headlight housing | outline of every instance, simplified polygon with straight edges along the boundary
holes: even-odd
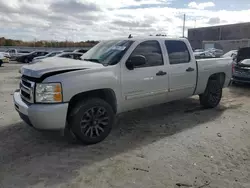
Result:
[[[62,88],[61,83],[41,83],[36,85],[35,95],[35,99],[37,103],[61,103],[63,100],[62,92]]]

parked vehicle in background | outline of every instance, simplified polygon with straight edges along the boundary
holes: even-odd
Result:
[[[205,51],[208,51],[214,54],[216,58],[217,57],[221,57],[224,53],[224,51],[220,49],[212,48],[210,48]]]
[[[196,59],[209,58],[215,58],[216,57],[212,52],[208,51],[204,51],[202,52],[194,52],[194,55]]]
[[[44,56],[48,54],[48,52],[44,51],[36,51],[23,55],[16,57],[16,61],[24,63],[27,63],[32,62],[33,58],[40,56]]]
[[[194,52],[198,52],[196,53],[200,52],[204,52],[206,50],[202,49],[195,49]]]
[[[158,104],[181,99],[195,95],[199,95],[201,105],[207,108],[214,108],[219,104],[222,96],[222,88],[227,87],[230,82],[232,74],[232,62],[229,58],[207,59],[196,60],[191,47],[187,39],[168,39],[165,37],[148,37],[146,38],[128,38],[116,40],[111,40],[100,42],[81,57],[82,61],[63,58],[60,59],[55,57],[44,59],[44,63],[24,66],[22,70],[22,75],[20,87],[20,91],[14,92],[14,101],[15,107],[21,118],[30,125],[38,129],[47,130],[62,129],[75,135],[84,143],[89,144],[95,144],[105,139],[109,134],[115,121],[115,115],[132,110]]]
[[[233,66],[233,74],[232,79],[233,83],[250,83],[250,47],[245,47],[247,48],[243,48],[239,49],[237,54],[235,58],[234,57]]]
[[[7,52],[0,52],[0,55],[3,57],[10,58],[10,54]]]
[[[51,52],[44,56],[40,56],[33,58],[32,63],[34,63],[38,62],[43,59],[50,57],[53,57],[64,52],[60,51],[53,51],[55,52]]]
[[[73,52],[75,50],[69,49],[65,49],[67,50],[63,50],[63,52]]]
[[[5,57],[1,54],[0,55],[0,68],[4,62]]]
[[[81,56],[83,56],[83,53],[75,52],[65,52],[67,53],[62,53],[57,55],[56,57],[69,58],[70,59],[81,60]]]
[[[232,50],[228,52],[221,56],[223,58],[229,57],[234,58],[236,55],[237,57],[237,54],[238,50]]]
[[[82,57],[83,53],[69,52],[62,52],[58,54],[57,54],[51,57],[57,57],[66,58],[78,60],[81,60],[81,55]],[[37,59],[33,60],[30,64],[32,64],[36,63],[41,62],[46,59],[50,57],[45,57],[47,58]]]
[[[4,52],[0,52],[0,65],[1,67],[3,63],[9,63],[9,61],[10,57],[8,53]]]
[[[33,61],[30,63],[28,64],[33,64],[41,62],[43,62],[43,61],[48,59],[49,58],[53,58],[53,57],[73,59],[77,60],[81,60],[81,56],[84,54],[80,53],[68,52],[63,52],[65,53],[60,53],[52,57],[49,57],[41,59],[37,59],[34,61]],[[24,67],[21,67],[18,72],[21,73],[22,73],[22,68]],[[60,59],[58,60],[57,58],[57,61],[60,61]]]
[[[16,57],[30,53],[29,51],[21,50],[13,49],[9,49],[5,52],[9,54],[10,61],[11,60],[15,60],[16,58]]]
[[[5,56],[7,55],[3,53],[0,53],[0,68],[4,62],[5,63],[9,62],[9,58]]]
[[[83,49],[77,49],[72,52],[74,52],[85,53],[89,50]]]

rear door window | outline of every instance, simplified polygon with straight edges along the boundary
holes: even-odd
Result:
[[[169,60],[170,64],[178,64],[189,63],[191,59],[189,51],[186,45],[183,41],[179,41],[169,40],[164,42],[167,49],[169,57]]]

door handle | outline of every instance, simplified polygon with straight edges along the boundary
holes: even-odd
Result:
[[[167,73],[163,71],[158,71],[160,72],[156,73],[156,76],[163,76],[167,74]]]
[[[186,69],[186,72],[191,72],[195,70],[194,68],[188,67],[190,68]]]

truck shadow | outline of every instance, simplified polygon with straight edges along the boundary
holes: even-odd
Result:
[[[27,126],[23,123],[19,123],[0,128],[0,185],[3,184],[2,187],[9,187],[17,185],[21,188],[38,185],[42,181],[44,186],[51,186],[53,187],[62,183],[68,183],[78,175],[77,171],[81,168],[83,168],[100,161],[114,157],[121,153],[136,149],[163,139],[165,139],[169,136],[185,130],[213,120],[217,118],[226,110],[231,107],[226,107],[222,105],[215,109],[206,110],[201,108],[198,100],[191,98],[183,100],[155,106],[127,113],[120,116],[110,136],[104,141],[98,144],[90,146],[74,145],[67,143],[63,137],[56,133],[52,133],[38,132]]]

